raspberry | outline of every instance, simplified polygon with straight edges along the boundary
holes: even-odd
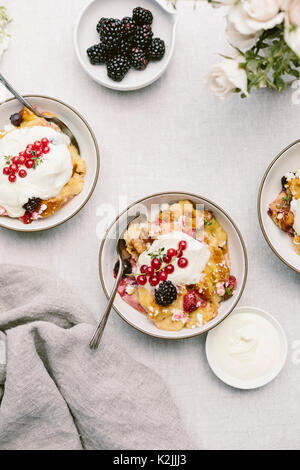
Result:
[[[194,290],[192,291],[191,291],[186,294],[185,295],[183,299],[183,307],[185,312],[190,313],[194,312],[195,311],[201,307],[202,308],[206,307],[207,302],[202,299],[199,294],[199,293]]]

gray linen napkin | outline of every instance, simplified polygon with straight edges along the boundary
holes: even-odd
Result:
[[[178,412],[162,379],[148,368],[134,360],[120,347],[116,344],[113,337],[106,331],[98,352],[90,352],[88,345],[94,327],[91,315],[79,299],[63,281],[54,277],[52,273],[33,268],[17,266],[0,265],[0,330],[6,334],[7,362],[6,370],[0,363],[0,449],[121,449],[192,449],[193,445],[183,428]]]

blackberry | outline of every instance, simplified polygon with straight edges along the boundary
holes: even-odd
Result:
[[[109,48],[117,48],[121,40],[122,36],[122,30],[123,26],[121,20],[112,18],[108,19],[104,17],[100,22],[100,38],[104,45]]]
[[[28,201],[23,207],[26,211],[27,212],[34,212],[38,210],[41,203],[42,202],[41,199],[37,198],[30,198]]]
[[[112,80],[117,81],[122,81],[126,74],[130,68],[130,64],[129,59],[125,56],[120,54],[115,57],[109,60],[107,64],[107,69],[108,75]]]
[[[99,21],[96,27],[98,33],[100,34],[102,26],[102,25],[107,18],[102,17]]]
[[[132,41],[129,37],[129,39],[125,39],[125,38],[121,40],[118,50],[120,54],[125,55],[129,55],[132,45]]]
[[[10,118],[11,124],[16,127],[20,126],[23,120],[22,115],[20,113],[16,113],[10,116]]]
[[[152,41],[150,46],[148,50],[149,58],[151,60],[161,60],[163,57],[165,53],[165,43],[162,39],[158,38],[154,38]]]
[[[160,284],[158,288],[155,289],[155,299],[157,304],[163,306],[167,306],[173,303],[177,298],[177,289],[171,281],[165,281]]]
[[[151,11],[141,7],[135,7],[133,11],[133,18],[137,24],[141,25],[148,24],[146,25],[151,25],[153,21],[153,16],[151,12]]]
[[[99,44],[94,45],[87,49],[87,54],[92,65],[101,64],[106,62],[108,53],[107,54],[107,49],[103,44],[99,43]]]
[[[124,267],[123,276],[125,276],[131,274],[132,274],[132,268],[131,263],[127,260],[125,260],[124,263]],[[120,264],[119,261],[117,261],[114,267],[114,273],[116,277],[118,275],[119,267]]]
[[[122,19],[123,29],[123,37],[126,38],[132,37],[135,34],[137,25],[136,26],[136,22],[130,17],[125,17]]]
[[[148,59],[146,54],[142,49],[137,47],[138,48],[132,48],[131,53],[130,60],[131,58],[131,66],[137,70],[143,70],[147,67],[148,63]]]
[[[144,25],[142,26],[138,26],[136,32],[136,33],[133,39],[133,45],[138,47],[144,50],[145,51],[147,50],[152,40],[153,34],[151,27],[148,25]]]

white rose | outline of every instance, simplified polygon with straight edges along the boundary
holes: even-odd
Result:
[[[290,23],[294,26],[299,26],[300,24],[300,0],[292,0],[288,7],[288,14]]]
[[[248,49],[252,47],[256,42],[261,32],[257,32],[252,34],[242,34],[237,30],[232,22],[227,18],[226,34],[228,42],[234,47],[241,49]]]
[[[213,67],[210,73],[209,78],[209,84],[211,89],[219,98],[223,99],[227,96],[232,93],[233,90],[237,88],[247,95],[247,87],[248,81],[246,71],[240,67],[240,63],[243,61],[243,57],[239,55],[235,58],[231,59],[225,59],[221,62]]]
[[[294,51],[296,55],[300,57],[300,26],[294,27],[296,26],[291,25],[288,14],[286,14],[284,38],[289,47]]]
[[[234,25],[235,29],[243,35],[251,35],[263,30],[271,29],[278,24],[282,23],[284,19],[284,13],[280,11],[280,5],[279,0],[244,0],[243,2],[231,7],[228,13],[228,20]]]
[[[245,10],[251,18],[256,19],[254,20],[265,22],[273,19],[279,12],[280,8],[280,4],[279,0],[245,0],[243,4]]]

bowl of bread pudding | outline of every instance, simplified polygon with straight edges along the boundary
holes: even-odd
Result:
[[[138,213],[144,214],[142,222],[130,222],[124,235],[128,256],[124,265],[124,272],[114,304],[114,308],[125,321],[138,330],[155,337],[170,339],[180,339],[196,336],[209,330],[221,322],[236,306],[243,292],[247,276],[247,257],[245,245],[238,229],[232,220],[219,206],[203,197],[187,193],[173,192],[153,195],[136,202],[125,210],[108,229],[100,247],[99,264],[100,278],[105,294],[109,297],[119,268],[116,253],[117,234],[126,226],[129,218]]]
[[[76,137],[79,144],[79,150],[71,143],[70,138],[66,135],[56,126],[50,123],[46,119],[39,117],[27,108],[22,109],[17,100],[11,99],[1,105],[0,118],[0,226],[6,228],[18,231],[41,231],[58,226],[72,217],[86,204],[94,189],[98,178],[100,163],[99,149],[94,135],[90,127],[81,115],[71,107],[60,101],[53,98],[38,96],[30,96],[26,98],[46,117],[56,116],[68,126]]]

